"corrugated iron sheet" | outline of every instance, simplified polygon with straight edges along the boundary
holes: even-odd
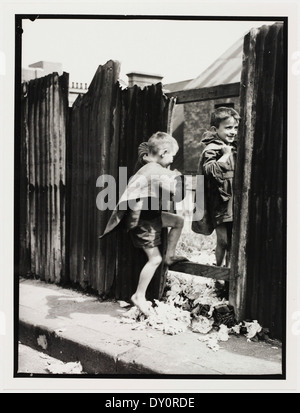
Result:
[[[286,223],[285,219],[286,185],[285,177],[287,134],[285,128],[286,115],[285,110],[285,63],[283,37],[283,25],[278,23],[271,26],[263,26],[257,30],[252,30],[245,38],[243,68],[241,86],[241,113],[242,121],[236,170],[235,189],[236,198],[233,244],[233,260],[232,277],[233,287],[231,297],[241,318],[257,319],[263,326],[269,328],[273,336],[281,339],[284,334],[283,330],[285,294],[285,241]]]
[[[47,281],[59,283],[65,279],[65,193],[66,177],[65,170],[68,85],[68,75],[64,74],[60,77],[56,73],[22,84],[23,92],[21,109],[22,113],[21,147],[20,154],[20,253],[19,271],[20,275],[33,275]]]

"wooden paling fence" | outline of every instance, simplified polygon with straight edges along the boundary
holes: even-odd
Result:
[[[19,195],[20,205],[15,206],[19,211],[19,224],[20,234],[18,270],[20,275],[33,275],[43,280],[59,283],[63,281],[65,277],[66,216],[65,211],[66,175],[65,167],[68,94],[68,75],[64,74],[60,77],[55,73],[23,84],[22,105],[22,120],[20,158],[20,191]]]
[[[112,176],[119,182],[119,166],[126,166],[128,179],[134,172],[138,145],[149,138],[156,130],[170,131],[170,122],[175,99],[166,97],[163,93],[161,84],[148,86],[143,89],[136,86],[123,90],[118,81],[120,66],[118,62],[110,61],[98,68],[86,95],[78,96],[69,114],[68,109],[68,76],[54,74],[24,83],[21,108],[22,127],[20,157],[20,206],[16,215],[19,231],[18,274],[25,276],[30,275],[49,282],[78,284],[85,289],[91,289],[104,296],[112,295],[118,298],[128,299],[135,289],[140,270],[146,261],[143,253],[138,254],[131,244],[124,228],[118,234],[114,232],[99,241],[111,213],[110,210],[101,211],[97,209],[96,200],[101,188],[96,186],[99,177],[106,174]],[[149,289],[150,296],[157,297],[162,294],[166,269],[160,266]],[[163,232],[162,254],[166,247],[166,231]]]
[[[132,175],[137,157],[137,148],[140,143],[147,140],[157,130],[168,131],[170,126],[169,121],[174,100],[164,97],[161,84],[148,86],[143,89],[136,86],[123,90],[117,81],[120,67],[118,62],[110,61],[105,65],[99,67],[87,93],[77,99],[73,105],[71,127],[70,181],[71,185],[70,210],[70,281],[80,284],[84,288],[90,287],[101,295],[113,294],[116,298],[129,299],[136,287],[139,273],[146,259],[143,252],[138,253],[131,244],[124,228],[117,235],[115,231],[99,241],[98,237],[103,233],[111,212],[110,210],[101,211],[96,208],[96,198],[102,188],[96,187],[97,179],[104,174],[111,175],[119,182],[119,166],[127,166],[128,178]],[[160,267],[150,289],[150,293],[157,297],[162,288],[161,284],[163,268]]]

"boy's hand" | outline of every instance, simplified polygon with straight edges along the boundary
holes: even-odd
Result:
[[[232,150],[232,147],[227,145],[225,145],[221,147],[221,152],[223,155],[227,154],[231,154]]]
[[[171,171],[175,173],[175,176],[179,176],[183,174],[176,169],[175,169]]]

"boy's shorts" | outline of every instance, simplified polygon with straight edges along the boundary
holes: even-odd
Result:
[[[160,215],[151,219],[147,220],[140,218],[138,226],[129,231],[132,240],[135,247],[140,248],[151,248],[156,247],[161,244],[162,219]]]

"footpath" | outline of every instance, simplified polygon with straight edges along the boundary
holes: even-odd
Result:
[[[228,341],[220,343],[220,348],[217,352],[207,347],[206,343],[198,340],[199,334],[190,330],[174,335],[169,335],[149,327],[142,329],[134,328],[132,324],[126,324],[119,322],[129,308],[122,308],[118,302],[110,301],[100,301],[97,297],[36,280],[21,279],[19,286],[19,342],[65,362],[80,362],[85,373],[105,377],[143,376],[150,377],[154,375],[181,376],[185,375],[206,376],[221,378],[220,376],[259,376],[271,378],[282,378],[282,349],[280,345],[263,341],[250,342],[243,336],[230,336]]]

